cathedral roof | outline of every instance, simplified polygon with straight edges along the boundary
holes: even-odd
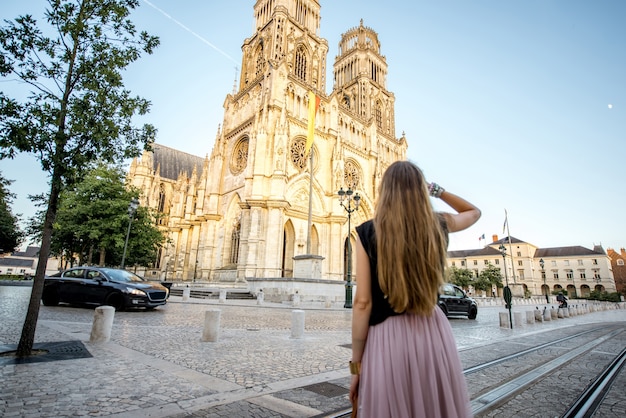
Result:
[[[159,144],[154,143],[152,146],[154,170],[160,167],[160,177],[173,180],[177,180],[181,173],[185,173],[187,177],[191,177],[195,166],[197,172],[200,173],[203,167],[204,158],[190,154]]]

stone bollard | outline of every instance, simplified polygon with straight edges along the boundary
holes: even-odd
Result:
[[[561,318],[565,318],[565,314],[564,313],[565,309],[561,308],[559,308],[557,312],[557,317],[563,319]]]
[[[546,307],[543,312],[543,321],[551,321],[552,317],[551,312],[551,310]]]
[[[115,312],[115,308],[108,306],[101,306],[96,308],[95,309],[93,323],[89,341],[93,343],[109,342],[111,335],[111,331]]]
[[[305,312],[302,310],[292,310],[292,315],[291,338],[297,339],[301,338],[304,334],[305,318]]]
[[[188,301],[190,297],[190,289],[187,285],[187,287],[183,289],[182,301]]]
[[[564,318],[568,318],[570,317],[569,312],[569,308],[565,308],[561,310],[563,311],[563,316]]]
[[[555,320],[559,318],[558,314],[558,310],[555,308],[551,308],[551,319],[553,319]]]
[[[522,312],[513,312],[513,323],[515,327],[520,327],[523,325],[522,318]]]
[[[294,295],[293,296],[293,306],[299,306],[300,304],[300,296],[297,291],[296,291]]]
[[[219,297],[219,303],[225,303],[227,294],[227,291],[225,290],[220,290]]]
[[[526,323],[529,324],[534,324],[535,322],[535,316],[534,311],[526,311]]]
[[[204,342],[217,342],[219,338],[220,319],[221,311],[218,309],[211,309],[206,311],[205,310],[205,315],[204,326],[201,340]]]
[[[262,289],[261,289],[257,295],[257,305],[262,305],[264,300],[264,295]]]
[[[542,322],[543,320],[543,312],[541,311],[537,308],[534,312],[534,321],[537,322]]]
[[[499,317],[500,327],[506,328],[510,328],[510,326],[508,312],[499,312]]]

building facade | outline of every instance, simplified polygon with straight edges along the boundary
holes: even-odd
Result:
[[[377,188],[383,172],[392,162],[406,158],[407,142],[404,135],[396,138],[394,96],[386,87],[387,66],[376,31],[361,23],[341,35],[338,54],[333,65],[333,90],[326,94],[328,41],[320,37],[320,6],[317,0],[257,0],[254,6],[255,32],[243,41],[241,71],[238,90],[224,99],[224,118],[209,155],[204,158],[190,155],[158,144],[131,163],[128,175],[131,184],[142,190],[141,204],[155,208],[163,215],[159,222],[169,239],[148,277],[188,281],[245,282],[247,278],[294,278],[294,260],[307,255],[319,261],[319,270],[311,276],[329,280],[345,280],[348,250],[355,245],[354,226],[372,217]],[[320,98],[310,159],[306,153],[309,95],[312,90]],[[337,192],[342,188],[358,192],[361,198],[359,209],[351,214],[351,228],[348,232],[348,214],[339,203]]]
[[[37,266],[39,257],[40,247],[33,246],[29,246],[23,251],[17,251],[10,254],[0,254],[0,275],[17,275],[22,276],[25,278],[30,278],[35,276]],[[60,260],[55,257],[50,257],[47,262],[45,275],[53,274],[59,271],[60,267]]]
[[[588,297],[593,290],[617,292],[610,258],[601,246],[597,245],[590,249],[580,246],[541,248],[513,237],[498,238],[495,234],[492,242],[481,249],[472,250],[452,251],[448,253],[448,266],[471,270],[476,278],[490,263],[500,269],[509,285],[520,289],[519,296],[527,292],[534,296],[550,295],[555,291],[562,291],[570,297]]]

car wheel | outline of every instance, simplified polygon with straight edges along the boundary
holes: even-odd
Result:
[[[113,293],[108,296],[106,301],[106,305],[113,307],[116,311],[122,311],[124,308],[124,298],[122,294],[120,293]]]
[[[59,303],[59,298],[57,290],[52,288],[46,288],[48,289],[44,289],[42,296],[42,303],[46,306],[57,306]]]
[[[448,315],[448,312],[446,307],[445,304],[438,304],[439,307],[447,318]]]
[[[477,315],[477,308],[475,307],[471,307],[468,315],[468,319],[476,319]]]

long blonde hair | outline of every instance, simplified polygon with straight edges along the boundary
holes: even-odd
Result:
[[[429,315],[437,302],[437,293],[442,283],[447,249],[447,238],[441,226],[439,217],[434,211],[430,203],[427,185],[420,169],[413,163],[406,161],[397,161],[390,165],[384,174],[380,186],[375,216],[373,220],[376,240],[378,281],[382,290],[395,312],[408,312]]]

